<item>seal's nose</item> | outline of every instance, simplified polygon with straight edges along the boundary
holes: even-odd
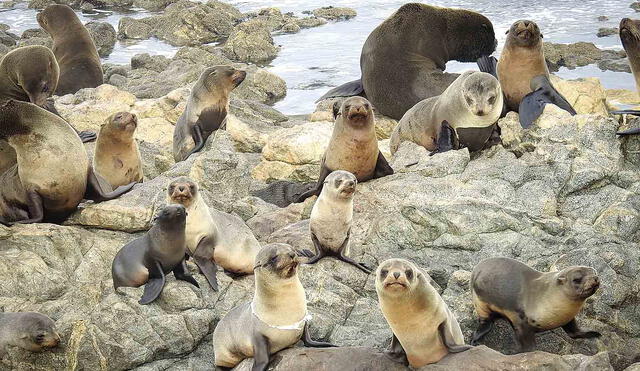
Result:
[[[355,186],[355,182],[352,180],[348,180],[350,181],[346,181],[346,183],[345,183],[347,187],[351,187]]]
[[[400,272],[394,272],[393,275],[397,280],[400,276]]]
[[[178,188],[180,192],[184,192],[185,191],[185,187],[183,186],[179,186]]]

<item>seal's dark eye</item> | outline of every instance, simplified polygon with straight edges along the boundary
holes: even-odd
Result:
[[[468,105],[472,105],[473,104],[473,100],[468,96],[465,96],[465,99]]]
[[[573,281],[573,283],[578,284],[579,284],[583,281],[582,280],[581,278],[574,278]]]
[[[489,105],[490,104],[494,104],[496,99],[496,97],[495,96],[491,96],[488,100]]]
[[[405,274],[407,278],[408,279],[412,279],[413,277],[413,271],[411,270],[407,270],[406,269]]]
[[[274,264],[276,263],[278,256],[276,255],[272,257],[269,261],[269,263]]]
[[[387,270],[381,270],[380,275],[380,276],[384,278],[385,277],[387,276],[388,272]]]
[[[44,84],[43,88],[42,89],[43,92],[45,92],[49,91],[49,86],[48,84]]]
[[[193,192],[195,191],[195,186],[194,185],[190,185],[190,189],[192,193]]]

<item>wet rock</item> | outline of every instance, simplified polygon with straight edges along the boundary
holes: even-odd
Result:
[[[559,44],[547,42],[543,44],[544,52],[550,70],[555,71],[564,66],[570,69],[596,63],[603,60],[615,60],[624,58],[626,55],[623,50],[602,50],[596,47],[593,43],[583,42],[579,42],[571,44]]]
[[[619,31],[617,27],[613,28],[599,28],[598,32],[597,33],[597,37],[605,37],[615,35],[617,35]]]
[[[601,22],[608,21],[609,19],[609,17],[605,16],[599,16],[598,15],[597,20]]]
[[[16,45],[17,43],[18,37],[15,35],[11,33],[4,31],[0,31],[0,44],[8,47],[12,47]]]
[[[632,73],[628,60],[625,57],[624,59],[610,60],[603,60],[598,62],[598,66],[601,70],[605,70],[617,72],[621,72]]]
[[[327,23],[327,20],[323,18],[315,17],[304,17],[306,18],[297,19],[295,22],[299,27],[303,29],[305,28],[309,28],[321,26]]]
[[[96,45],[98,52],[101,57],[105,57],[111,54],[114,48],[116,41],[116,32],[113,26],[106,22],[97,22],[94,21],[86,23],[85,26],[88,30],[90,34]]]
[[[640,97],[636,91],[633,91],[621,89],[606,89],[607,99],[607,106],[609,109],[611,111],[625,108],[636,109],[640,108]]]
[[[163,10],[169,5],[177,1],[178,0],[133,0],[133,6],[143,8],[147,10],[155,12]]]
[[[244,62],[262,63],[267,62],[275,58],[278,52],[278,47],[275,46],[269,29],[269,25],[260,19],[254,19],[242,23],[236,26],[223,47],[226,56],[231,59]]]
[[[640,12],[640,2],[635,2],[630,5],[630,8],[634,9],[636,12]]]
[[[296,33],[300,31],[301,29],[300,25],[295,22],[290,22],[286,24],[285,23],[281,29],[282,32],[287,33]]]
[[[312,12],[314,16],[336,21],[345,20],[351,19],[357,15],[357,13],[354,9],[343,7],[337,7],[330,6],[314,9]]]
[[[43,9],[47,7],[48,5],[55,4],[56,2],[52,0],[30,0],[28,6],[28,8],[33,9]]]
[[[120,19],[118,26],[118,39],[148,39],[154,33],[152,26],[143,21],[129,17],[124,17]]]

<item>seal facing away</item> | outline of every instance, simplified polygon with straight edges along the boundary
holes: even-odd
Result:
[[[313,264],[328,255],[353,265],[368,274],[372,272],[364,263],[359,263],[348,257],[353,213],[353,197],[355,192],[357,181],[356,177],[347,171],[337,170],[328,175],[324,180],[325,184],[318,199],[314,205],[310,217],[310,227],[311,237],[317,253],[305,264]]]
[[[39,24],[53,39],[52,49],[60,68],[60,75],[55,95],[73,94],[83,88],[95,88],[103,83],[103,73],[99,56],[95,44],[88,31],[71,8],[67,5],[53,4],[48,6],[36,16]]]
[[[470,151],[478,151],[485,147],[501,114],[503,105],[503,96],[498,80],[490,74],[476,71],[468,71],[461,75],[439,96],[426,99],[418,103],[408,111],[404,115],[392,133],[390,141],[390,148],[392,153],[396,152],[401,142],[406,141],[411,141],[434,153],[457,149],[460,145],[468,147]],[[459,146],[456,142],[456,137],[459,141]]]
[[[310,338],[309,327],[310,316],[307,310],[306,294],[298,276],[298,257],[296,251],[287,244],[275,243],[264,246],[256,257],[255,266],[255,293],[252,301],[236,307],[220,320],[213,333],[213,342],[216,366],[232,368],[246,358],[254,358],[253,370],[260,371],[267,369],[271,355],[281,350],[292,346],[302,339],[305,345],[311,347],[332,347],[332,344],[314,341]]]
[[[457,320],[444,301],[432,285],[432,279],[428,274],[411,262],[403,259],[390,259],[381,263],[376,272],[376,289],[381,310],[393,333],[393,337],[388,351],[388,355],[399,362],[406,363],[415,368],[437,362],[449,353],[456,353],[471,349],[470,345],[465,345],[463,335]]]
[[[0,314],[0,359],[5,358],[10,351],[10,346],[15,346],[33,352],[41,352],[50,348],[56,347],[60,341],[60,337],[55,328],[55,323],[48,316],[34,312],[22,312],[14,313],[6,312]]]
[[[123,186],[131,183],[141,182],[143,179],[143,171],[141,157],[137,144],[134,138],[134,134],[137,127],[137,119],[136,115],[126,112],[119,112],[110,116],[101,127],[95,147],[93,162],[93,168],[98,173],[113,187]]]
[[[16,223],[59,222],[75,211],[83,197],[99,201],[116,198],[130,190],[134,184],[118,187],[116,191],[104,186],[104,182],[93,170],[89,163],[86,151],[79,137],[63,119],[31,103],[10,100],[0,104],[0,140],[8,142],[17,155],[17,163],[0,175],[0,223],[7,224]]]
[[[535,333],[560,327],[572,338],[592,338],[601,336],[599,332],[579,329],[575,317],[583,306],[586,299],[594,294],[600,285],[596,272],[592,267],[572,266],[556,272],[539,272],[516,260],[508,258],[491,258],[482,261],[473,270],[470,283],[474,305],[479,318],[479,326],[473,337],[472,344],[476,344],[491,330],[495,319],[501,317],[509,321],[515,331],[517,342],[521,352],[535,351]]]
[[[186,250],[185,228],[187,213],[185,208],[181,205],[170,205],[162,209],[156,218],[156,222],[145,235],[130,242],[121,248],[115,257],[112,266],[112,273],[114,289],[116,290],[120,287],[138,287],[144,285],[144,291],[139,303],[143,305],[149,304],[158,298],[161,293],[166,281],[166,274],[173,271],[176,279],[186,281],[198,287],[198,283],[189,273],[185,262]]]
[[[194,86],[188,99],[185,110],[176,123],[173,138],[173,151],[175,162],[186,160],[190,155],[201,150],[204,146],[208,137],[215,131],[225,126],[225,119],[229,110],[229,94],[246,78],[246,71],[237,70],[230,66],[216,66],[205,69]]]
[[[483,15],[467,10],[437,7],[416,3],[409,3],[404,5],[371,32],[363,46],[360,59],[361,79],[340,86],[328,92],[320,100],[332,97],[357,95],[364,93],[378,111],[399,121],[403,114],[421,100],[439,95],[457,78],[457,74],[444,73],[447,61],[474,62],[482,56],[493,53],[497,44],[492,23]]]
[[[255,258],[261,246],[249,228],[240,229],[229,221],[232,216],[217,212],[212,215],[200,192],[198,185],[188,177],[178,177],[169,184],[167,191],[167,203],[172,204],[181,204],[186,208],[188,215],[186,221],[186,243],[187,251],[206,278],[213,289],[217,291],[218,285],[216,274],[218,264],[232,277],[253,274]]]

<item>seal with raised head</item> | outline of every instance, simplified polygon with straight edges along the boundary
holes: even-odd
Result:
[[[126,112],[119,112],[110,116],[101,127],[96,143],[93,160],[93,168],[98,173],[113,187],[123,186],[135,182],[141,182],[143,179],[143,171],[141,157],[136,140],[134,138],[134,134],[137,127],[137,119],[136,115]]]
[[[535,350],[535,333],[560,327],[572,338],[592,338],[602,336],[598,332],[579,328],[575,318],[582,308],[586,299],[594,294],[600,285],[597,273],[593,268],[581,266],[571,266],[560,271],[540,272],[516,260],[508,258],[489,258],[479,263],[473,270],[470,283],[474,306],[479,318],[479,326],[473,337],[472,344],[476,344],[492,329],[494,320],[501,317],[509,321],[515,332],[520,351],[526,352]]]
[[[245,71],[235,69],[231,66],[221,65],[205,69],[192,89],[185,110],[176,123],[173,138],[173,151],[175,162],[186,160],[190,155],[201,150],[204,146],[208,137],[215,131],[219,129],[224,129],[226,116],[229,110],[229,98],[231,91],[237,87],[246,77]]]
[[[59,4],[52,4],[36,15],[39,24],[53,39],[52,49],[59,65],[60,73],[58,84],[55,93],[59,95],[72,94],[83,88],[95,88],[103,83],[103,73],[100,58],[95,44],[88,31],[70,6]]]
[[[497,42],[491,21],[479,13],[467,10],[437,7],[418,3],[409,3],[404,5],[371,32],[363,46],[360,59],[361,79],[346,84],[333,89],[318,100],[332,97],[365,94],[377,110],[383,114],[399,120],[406,111],[422,100],[441,94],[459,75],[444,72],[447,61],[474,62],[480,57],[494,52]]]
[[[0,175],[0,223],[7,224],[18,223],[59,222],[75,211],[83,197],[98,201],[116,198],[131,189],[134,183],[112,190],[104,187],[104,180],[94,172],[88,160],[86,151],[79,137],[63,119],[31,103],[10,100],[0,104],[0,139],[8,142],[17,155],[17,163]]]
[[[619,36],[628,59],[636,84],[636,88],[640,93],[640,20],[635,20],[627,18],[623,18],[620,22],[619,31]],[[611,114],[631,114],[636,116],[640,116],[640,110],[618,110],[616,111],[612,111]],[[640,133],[640,127],[616,133],[619,135],[628,135]]]
[[[459,77],[439,96],[426,99],[418,103],[408,111],[404,115],[392,133],[390,141],[390,148],[392,153],[396,152],[401,142],[406,141],[411,141],[425,148],[433,153],[442,152],[464,146],[468,147],[470,151],[478,151],[485,147],[502,112],[503,97],[499,81],[490,74],[476,71],[467,71]],[[457,137],[459,144],[454,141]]]
[[[281,350],[292,346],[302,339],[305,345],[311,347],[332,347],[332,344],[311,340],[309,328],[310,315],[307,310],[306,294],[298,275],[299,258],[297,253],[289,244],[273,243],[263,247],[255,259],[255,293],[252,301],[235,307],[217,324],[213,334],[213,341],[215,365],[221,367],[234,367],[246,358],[254,358],[253,370],[260,371],[267,369],[271,355]]]
[[[172,204],[182,204],[186,209],[188,214],[186,222],[186,243],[187,251],[206,278],[213,289],[217,291],[218,285],[216,276],[217,268],[216,264],[221,266],[227,274],[233,277],[244,275],[253,274],[255,258],[261,246],[249,228],[239,229],[229,223],[228,219],[230,216],[217,212],[212,213],[200,193],[198,185],[188,177],[178,177],[170,182],[167,191],[167,203]]]
[[[415,368],[437,362],[449,353],[455,353],[467,350],[472,347],[464,344],[463,334],[455,317],[444,301],[432,285],[433,280],[428,274],[411,262],[403,259],[390,259],[381,263],[376,272],[376,281],[375,285],[380,307],[393,333],[392,341],[388,350],[387,354],[396,361],[408,364]]]
[[[324,186],[318,199],[314,205],[310,217],[310,227],[311,237],[316,250],[316,255],[306,262],[306,264],[314,264],[325,256],[333,256],[358,268],[368,274],[372,271],[364,264],[355,261],[348,257],[353,213],[353,197],[355,192],[357,181],[356,177],[347,171],[337,170],[328,175],[324,181]]]
[[[57,346],[60,341],[60,335],[56,332],[55,323],[48,316],[35,312],[20,312],[14,313],[8,312],[0,313],[0,359],[5,358],[9,352],[9,346],[15,346],[33,352],[40,352]]]
[[[186,265],[186,240],[185,231],[187,212],[183,205],[169,205],[162,209],[156,217],[155,223],[145,235],[130,242],[121,248],[114,258],[112,265],[112,274],[114,291],[121,287],[139,287],[144,285],[144,291],[139,303],[143,305],[149,304],[158,298],[161,293],[166,281],[166,274],[173,272],[176,279],[186,281],[198,287],[197,281],[191,276]]]

